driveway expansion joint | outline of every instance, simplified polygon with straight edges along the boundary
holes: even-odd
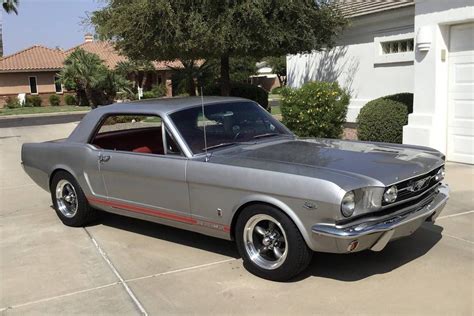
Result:
[[[136,307],[142,315],[148,315],[148,314],[143,306],[133,292],[129,287],[126,282],[115,267],[111,261],[108,257],[106,253],[100,246],[96,240],[92,235],[87,229],[86,227],[82,227],[104,260],[119,280],[119,282],[123,287]]]

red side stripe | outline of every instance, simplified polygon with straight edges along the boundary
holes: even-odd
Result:
[[[200,225],[220,230],[218,227],[222,227],[224,232],[230,232],[230,228],[229,226],[207,221],[199,221],[193,218],[189,217],[181,216],[158,210],[151,209],[139,206],[132,205],[128,204],[124,204],[119,202],[105,200],[94,197],[87,197],[90,202],[104,205],[122,209],[129,211],[155,216],[179,222],[195,225]],[[200,224],[200,222],[218,226],[216,227],[205,225]]]

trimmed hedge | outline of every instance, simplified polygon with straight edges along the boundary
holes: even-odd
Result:
[[[400,93],[398,94],[390,95],[382,97],[381,99],[391,100],[397,102],[399,102],[407,106],[407,110],[409,114],[413,113],[413,105],[414,97],[413,93]]]
[[[35,95],[31,96],[26,96],[26,104],[30,105],[31,106],[37,107],[41,107],[42,103],[42,99],[38,96]]]
[[[49,102],[51,106],[60,106],[61,101],[59,96],[55,95],[51,95],[49,98]]]
[[[281,92],[282,97],[281,102],[281,110],[284,124],[298,136],[311,137],[340,138],[343,132],[343,125],[345,122],[350,96],[335,82],[308,82],[298,89],[284,88]]]
[[[10,109],[12,109],[16,108],[21,107],[21,105],[19,99],[16,97],[8,97],[6,100],[5,106]]]
[[[268,102],[268,92],[261,88],[257,86],[251,84],[245,83],[239,83],[235,82],[231,83],[230,90],[230,96],[246,98],[252,100],[256,102],[266,109],[270,110]],[[220,95],[220,86],[216,84],[209,85],[204,88],[204,95]]]
[[[407,107],[405,104],[386,98],[380,98],[369,102],[362,108],[357,118],[358,128],[358,139],[364,141],[372,141],[394,143],[402,143],[403,130],[403,126],[408,123],[408,112]]]
[[[76,97],[73,95],[68,94],[64,96],[64,100],[66,105],[76,105],[77,103]]]

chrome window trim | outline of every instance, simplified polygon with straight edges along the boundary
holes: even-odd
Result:
[[[162,118],[171,135],[175,139],[178,146],[181,150],[184,155],[189,159],[193,158],[193,155],[190,149],[187,144],[182,137],[177,128],[174,124],[173,122],[168,115],[166,115]]]

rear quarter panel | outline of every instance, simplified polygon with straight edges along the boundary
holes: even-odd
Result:
[[[84,171],[97,169],[97,151],[93,147],[89,145],[64,141],[65,142],[24,143],[22,147],[21,154],[21,158],[24,170],[32,179],[37,184],[46,191],[50,191],[50,178],[54,171],[61,169],[66,171],[73,175],[80,185],[86,195],[91,194],[93,187],[100,191],[102,186],[102,180],[92,174],[89,178]],[[104,192],[96,192],[100,194]]]

